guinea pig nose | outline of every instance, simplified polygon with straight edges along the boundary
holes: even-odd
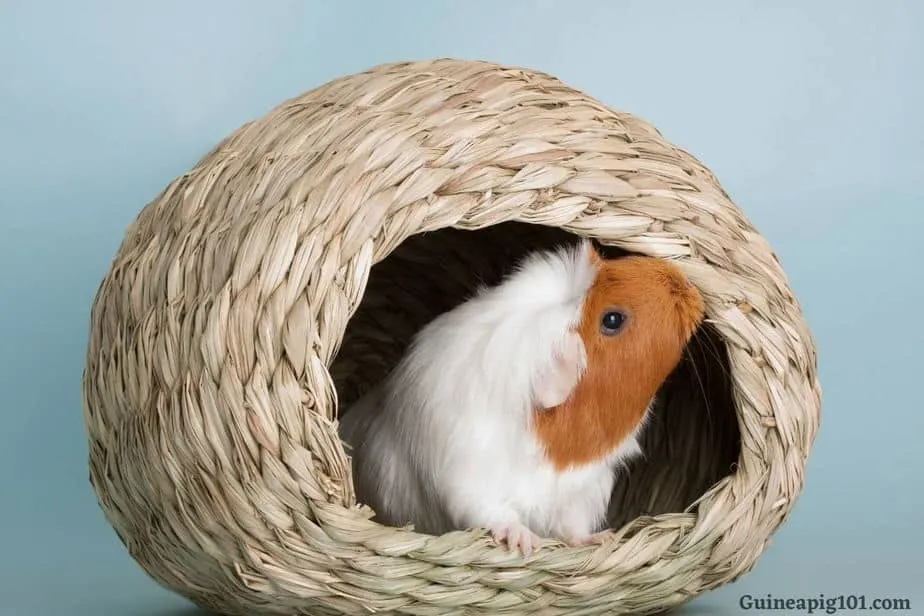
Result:
[[[678,304],[692,307],[694,313],[701,309],[702,298],[698,288],[685,276],[679,268],[671,267],[666,274],[665,280],[671,297],[675,298]]]
[[[684,297],[694,290],[693,286],[683,273],[678,269],[671,267],[666,273],[665,279],[671,293],[679,297]]]

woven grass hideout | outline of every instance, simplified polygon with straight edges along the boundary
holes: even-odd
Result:
[[[652,613],[678,605],[749,571],[797,499],[821,412],[814,343],[774,253],[704,166],[637,117],[618,112],[542,73],[487,63],[445,60],[385,65],[329,83],[288,101],[234,132],[146,206],[129,229],[94,302],[84,386],[91,480],[104,514],[135,560],[160,584],[217,613],[239,616],[398,613],[422,615]],[[612,542],[574,549],[552,541],[527,560],[494,543],[485,530],[460,531],[437,537],[379,525],[355,499],[348,457],[337,433],[337,416],[394,365],[412,336],[425,322],[461,301],[482,281],[493,282],[526,250],[551,245],[570,234],[595,238],[613,250],[668,258],[676,261],[706,298],[707,321],[668,383],[643,442],[646,454],[617,485],[611,512]]]

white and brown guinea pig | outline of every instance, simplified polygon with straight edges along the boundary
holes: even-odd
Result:
[[[413,524],[419,532],[435,534],[479,527],[488,529],[495,539],[528,555],[540,547],[541,538],[556,538],[574,546],[600,541],[617,465],[641,452],[637,439],[658,389],[681,359],[684,348],[704,317],[703,299],[674,264],[648,257],[602,258],[587,239],[574,246],[530,254],[500,285],[479,290],[472,298],[423,327],[391,374],[343,415],[340,435],[352,450],[354,478],[358,500],[374,509],[379,522],[394,526]]]

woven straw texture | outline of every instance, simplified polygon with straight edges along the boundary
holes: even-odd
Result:
[[[446,59],[386,65],[339,79],[291,100],[234,132],[147,205],[131,225],[93,304],[84,387],[84,416],[88,432],[90,477],[103,512],[135,560],[159,583],[218,613],[233,615],[402,613],[423,615],[652,613],[670,608],[749,571],[802,490],[804,466],[820,423],[815,346],[775,255],[704,166],[639,118],[614,110],[542,73],[484,63]],[[379,525],[354,497],[348,454],[337,437],[337,413],[384,375],[421,324],[464,298],[479,282],[494,280],[524,250],[553,243],[570,234],[592,237],[615,250],[675,259],[706,298],[708,321],[667,386],[644,443],[647,453],[614,492],[611,542],[573,549],[551,541],[528,560],[510,553],[478,529],[436,537]]]

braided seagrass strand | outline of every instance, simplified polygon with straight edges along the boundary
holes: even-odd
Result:
[[[148,205],[128,231],[93,305],[84,390],[91,481],[107,519],[133,556],[155,580],[206,607],[228,615],[401,613],[426,615],[523,613],[556,614],[645,613],[666,609],[748,572],[802,489],[804,466],[818,428],[820,403],[814,343],[773,251],[728,198],[709,171],[639,118],[612,110],[542,73],[479,62],[439,60],[386,65],[334,81],[288,101],[233,133]],[[433,297],[407,302],[409,313],[434,312],[441,288],[458,296],[472,283],[458,257],[506,250],[505,239],[484,234],[518,222],[579,234],[625,250],[675,259],[705,295],[710,326],[724,339],[730,378],[729,407],[741,439],[733,475],[708,449],[680,448],[665,435],[650,468],[629,480],[643,486],[616,499],[640,517],[620,520],[610,545],[568,549],[552,543],[525,562],[493,545],[480,530],[432,537],[379,525],[355,502],[347,455],[336,435],[338,396],[349,398],[383,370],[410,329],[396,313],[392,328],[375,306],[393,297],[414,297],[414,280],[431,282]],[[408,251],[389,271],[383,259],[428,238],[444,238],[445,264]],[[712,487],[697,499],[669,494],[707,477]],[[657,462],[668,455],[688,456],[690,478]],[[376,283],[379,262],[392,277]]]

